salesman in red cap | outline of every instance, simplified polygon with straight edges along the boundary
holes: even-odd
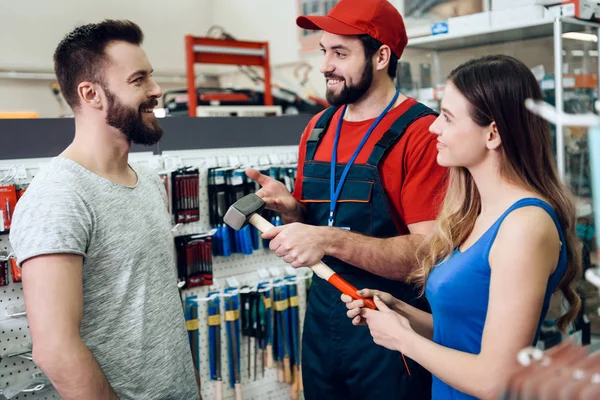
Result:
[[[270,248],[294,267],[308,266],[322,260],[357,288],[374,288],[385,291],[414,306],[426,308],[426,303],[415,288],[401,281],[417,266],[416,251],[424,236],[432,230],[443,193],[446,170],[437,164],[436,138],[428,130],[436,116],[432,110],[399,92],[394,83],[397,63],[408,41],[401,14],[386,0],[342,0],[325,16],[300,16],[296,24],[303,29],[323,30],[320,42],[323,58],[321,70],[326,80],[326,98],[332,106],[312,119],[302,136],[299,153],[298,177],[293,196],[282,184],[253,170],[248,170],[248,176],[263,185],[258,192],[270,208],[280,212],[286,225],[275,228],[262,236],[271,240]],[[330,284],[315,276],[310,290],[304,328],[302,354],[304,394],[307,400],[386,399],[430,399],[431,376],[418,364],[374,343],[367,327],[354,327],[346,316],[346,306],[340,300],[340,293]]]

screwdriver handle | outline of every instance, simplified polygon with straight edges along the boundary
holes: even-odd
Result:
[[[217,380],[215,384],[215,400],[222,400],[223,383],[221,380]]]
[[[286,356],[285,358],[284,356],[284,381],[289,384],[293,383],[292,382],[291,369],[291,365],[290,358]]]
[[[267,347],[266,353],[267,351],[266,358],[266,367],[269,368],[273,368],[273,361],[274,363],[273,356],[273,352],[272,345],[268,344]]]
[[[294,367],[293,376],[294,374],[293,385],[291,386],[291,390],[292,400],[297,400],[298,398],[299,384],[300,379],[299,378],[299,369],[297,363]]]
[[[235,383],[235,396],[236,400],[243,400],[242,393],[242,388],[240,383]]]

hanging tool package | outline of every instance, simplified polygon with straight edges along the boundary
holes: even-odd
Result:
[[[229,368],[230,384],[231,388],[235,389],[236,400],[242,400],[241,369],[241,357],[240,334],[240,299],[238,294],[225,298],[225,316],[228,348]],[[225,290],[225,294],[231,293],[237,289],[230,288]]]
[[[198,309],[197,296],[187,296],[185,302],[185,313],[186,325],[194,365],[197,371],[200,371],[200,350],[199,346],[200,340],[200,336],[198,315]]]
[[[187,289],[199,286],[213,285],[213,272],[212,265],[213,249],[212,231],[207,233],[179,236],[175,238],[175,242],[177,258],[178,280],[185,283],[183,288]]]
[[[158,174],[165,186],[168,200],[168,207],[173,217],[173,222],[177,224],[183,224],[198,221],[200,220],[200,201],[199,192],[200,180],[199,169],[196,167],[183,167],[169,172],[167,171]]]
[[[209,292],[208,297],[215,296],[215,298],[208,301],[208,330],[209,352],[210,379],[215,382],[215,399],[222,399],[222,395],[223,387],[221,369],[221,326],[220,303],[220,299],[216,296],[219,292]]]
[[[239,231],[234,231],[223,222],[224,216],[231,205],[247,195],[253,193],[259,189],[259,185],[247,177],[245,173],[245,168],[238,168],[229,167],[225,168],[208,168],[208,184],[209,218],[211,226],[218,230],[214,236],[214,255],[227,256],[236,253],[249,255],[261,248],[268,248],[268,241],[260,241],[260,235],[257,229],[252,226],[245,227]],[[293,191],[297,174],[296,166],[266,166],[256,168],[262,173],[276,179],[285,184],[289,191]],[[270,210],[265,210],[263,216],[276,226],[281,225],[281,219],[276,213]]]

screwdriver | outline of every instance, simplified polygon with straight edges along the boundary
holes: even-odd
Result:
[[[281,311],[282,309],[281,315],[280,322],[282,326],[282,331],[284,358],[283,356],[284,365],[285,383],[292,384],[291,371],[291,348],[292,344],[289,336],[290,334],[289,302],[287,288],[285,285],[281,289],[281,294],[280,301],[282,302]]]
[[[248,364],[248,380],[251,376],[251,331],[250,298],[249,294],[242,294],[243,311],[244,309],[243,316],[243,320],[242,318],[243,323],[242,332],[247,338],[247,346],[248,358],[247,356]]]
[[[254,339],[254,381],[258,380],[257,379],[257,365],[258,343],[259,339],[258,332],[258,304],[259,300],[254,293],[251,298],[252,322],[252,336]]]
[[[231,346],[231,355],[233,363],[234,386],[235,388],[236,400],[241,400],[242,398],[239,362],[238,353],[238,345],[239,333],[237,325],[236,320],[228,321],[232,335],[230,344]],[[233,298],[229,298],[228,301],[230,310],[232,311],[236,310]]]
[[[218,400],[222,400],[222,387],[221,364],[221,339],[220,326],[221,322],[220,309],[220,302],[218,298],[209,301],[208,306],[209,343],[209,351],[211,379],[215,381],[215,398]],[[218,294],[218,292],[209,292],[209,296],[214,294]]]
[[[266,311],[264,299],[262,293],[258,299],[258,311],[259,327],[259,331],[258,335],[261,340],[263,351],[263,355],[261,363],[262,376],[264,379],[265,368],[266,348],[267,339],[268,334],[266,330]]]

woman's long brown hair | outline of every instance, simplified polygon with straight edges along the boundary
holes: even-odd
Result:
[[[451,72],[448,79],[469,102],[471,116],[475,123],[483,127],[495,122],[502,141],[501,158],[501,173],[506,179],[531,191],[548,200],[556,212],[566,241],[567,269],[558,287],[569,304],[568,311],[556,322],[563,332],[577,314],[582,303],[574,288],[581,275],[581,248],[576,233],[576,210],[571,194],[559,179],[552,151],[549,123],[524,108],[525,99],[543,99],[539,85],[532,73],[523,63],[509,56],[495,55],[468,61]],[[473,179],[466,167],[450,168],[447,190],[438,219],[436,232],[425,241],[420,252],[421,268],[410,275],[409,280],[425,287],[428,275],[436,265],[450,256],[453,252],[469,235],[481,210],[481,198]]]

